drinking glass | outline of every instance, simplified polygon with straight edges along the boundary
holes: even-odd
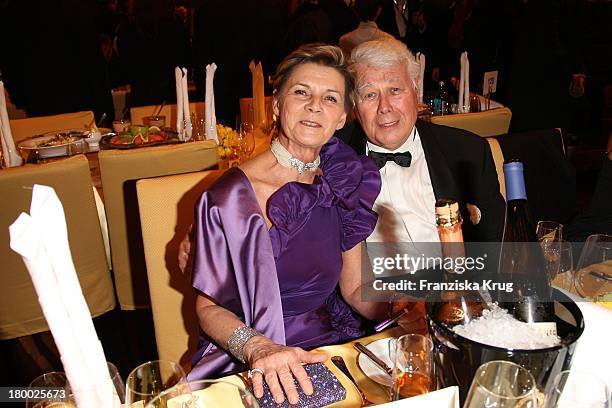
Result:
[[[183,391],[183,387],[186,383],[186,374],[180,365],[172,361],[160,360],[153,360],[145,363],[135,368],[128,376],[126,380],[126,387],[125,400],[126,406],[130,407],[135,402],[142,401],[143,405],[152,400],[163,392],[171,389],[177,386],[177,392]]]
[[[125,385],[118,370],[114,364],[107,362],[108,371],[111,383],[99,385],[93,389],[80,389],[68,384],[68,391],[69,401],[75,406],[77,406],[76,394],[78,393],[80,397],[85,399],[86,401],[94,399],[93,395],[97,393],[98,396],[102,395],[106,398],[105,405],[110,408],[120,408],[125,401]],[[92,395],[91,399],[88,395]],[[102,392],[105,394],[100,394]]]
[[[244,159],[248,159],[252,154],[255,148],[255,144],[253,124],[249,122],[244,122],[240,124],[239,131],[239,135],[241,142],[242,148],[242,152],[244,156]]]
[[[573,289],[574,268],[573,253],[573,246],[571,242],[565,241],[561,241],[559,244],[559,264],[557,276],[555,279],[555,284],[560,287],[567,290],[572,291]]]
[[[166,126],[166,117],[163,115],[152,115],[154,116],[149,116],[143,117],[143,119],[144,125],[150,127],[155,126],[161,129]]]
[[[164,405],[161,397],[154,400],[145,408],[169,407],[167,408],[178,407],[173,402],[177,401],[183,402],[182,408],[187,406],[197,408],[219,407],[224,405],[234,407],[255,408],[259,407],[258,403],[254,396],[244,386],[221,380],[200,380],[186,383],[191,394],[191,397],[182,395],[177,399],[169,403]],[[184,405],[190,403],[194,405]],[[159,401],[158,405],[155,404]]]
[[[62,388],[66,390],[62,399],[68,401],[68,381],[64,372],[48,372],[34,379],[28,386],[36,388],[42,387],[47,388],[47,387]],[[26,403],[26,408],[48,408],[73,407],[67,402],[63,402],[51,400],[35,401],[27,400]]]
[[[128,119],[123,119],[119,120],[116,120],[112,122],[113,130],[116,134],[120,134],[130,129],[131,123],[132,122]]]
[[[481,103],[480,98],[476,95],[471,95],[470,98],[470,102],[469,111],[472,112],[480,112],[481,110]]]
[[[535,380],[531,373],[527,370],[519,365],[508,361],[495,360],[483,364],[477,370],[474,377],[465,402],[462,408],[538,408],[537,404]]]
[[[192,140],[199,141],[206,140],[205,127],[205,119],[197,116],[194,112],[191,115],[192,124],[193,128]]]
[[[578,263],[574,279],[574,285],[577,292],[580,296],[592,298],[596,300],[608,294],[612,293],[612,236],[604,234],[596,234],[588,237],[582,250]]]
[[[391,389],[391,401],[423,394],[435,389],[433,372],[434,368],[433,361],[433,343],[428,337],[418,334],[408,334],[400,337],[394,343],[390,343],[391,349],[391,355],[394,355],[393,382]]]
[[[555,221],[539,221],[537,225],[536,232],[537,237],[543,252],[546,264],[546,269],[548,277],[550,281],[554,280],[558,273],[559,269],[559,264],[560,242],[562,239],[562,235],[563,225]]]
[[[159,395],[152,399],[144,405],[139,405],[138,408],[196,408],[200,406],[196,404],[195,398],[186,382],[177,385],[167,390],[161,392]]]
[[[567,370],[559,373],[555,378],[551,391],[546,394],[546,408],[607,408],[610,403],[610,392],[604,382],[596,376],[585,372],[573,370]]]

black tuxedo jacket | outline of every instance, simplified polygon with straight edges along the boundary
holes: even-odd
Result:
[[[416,126],[419,133],[436,199],[441,198],[453,199],[459,203],[463,219],[463,233],[465,241],[476,242],[500,242],[503,234],[505,207],[505,202],[500,193],[496,170],[490,149],[486,140],[468,131],[434,124],[418,120]],[[357,121],[353,121],[335,134],[349,145],[359,154],[365,154],[365,134]],[[466,206],[467,202],[477,206],[481,213],[481,220],[475,226],[470,220],[470,216]]]

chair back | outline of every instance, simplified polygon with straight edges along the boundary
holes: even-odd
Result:
[[[100,225],[90,176],[89,161],[82,155],[50,163],[11,168],[0,170],[0,196],[4,198],[0,213],[0,227],[3,232],[0,236],[0,278],[3,294],[0,298],[0,340],[15,338],[49,330],[29,274],[21,257],[11,249],[8,228],[17,218],[21,212],[29,212],[33,184],[39,184],[53,187],[62,203],[65,214],[72,257],[83,293],[92,316],[95,317],[114,309],[115,299],[111,277],[108,269]]]
[[[34,117],[10,120],[10,124],[13,137],[15,143],[30,137],[57,130],[68,129],[83,129],[94,120],[94,115],[92,111],[82,111],[80,112],[68,113],[48,116]]]
[[[451,115],[431,116],[431,122],[433,123],[466,130],[470,131],[482,137],[486,137],[502,135],[508,133],[512,114],[511,110],[507,107],[503,107],[480,112],[456,114]]]
[[[498,180],[500,188],[500,192],[505,201],[506,197],[505,176],[503,170],[504,156],[499,143],[496,138],[490,137],[485,138],[489,144],[492,154],[494,162]]]
[[[183,366],[189,367],[191,357],[197,349],[199,324],[195,310],[195,292],[191,284],[190,276],[181,274],[177,264],[179,244],[186,236],[193,221],[194,207],[201,194],[223,173],[219,170],[214,170],[140,180],[136,184],[148,280],[158,353],[160,359],[175,361],[180,361]]]
[[[146,283],[146,272],[135,184],[137,180],[147,178],[186,173],[208,169],[216,165],[218,161],[216,144],[211,141],[203,141],[125,150],[102,150],[99,154],[100,171],[108,222],[113,271],[118,299],[122,310],[132,310],[150,307],[149,295]]]
[[[144,124],[144,117],[152,116],[154,111],[160,106],[158,105],[151,105],[147,106],[133,107],[130,110],[131,124]],[[165,116],[166,126],[176,130],[176,122],[177,108],[176,104],[171,104],[169,105],[164,105],[159,115]],[[195,113],[198,118],[204,118],[205,105],[204,102],[192,102],[189,104],[190,108],[190,113]]]

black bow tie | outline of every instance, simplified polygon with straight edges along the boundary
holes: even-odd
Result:
[[[399,165],[403,167],[410,167],[412,158],[410,152],[408,151],[397,153],[386,153],[373,151],[369,151],[368,156],[375,161],[379,169],[383,168],[387,161],[392,161]]]

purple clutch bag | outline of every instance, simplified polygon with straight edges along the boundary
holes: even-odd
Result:
[[[264,380],[264,393],[262,397],[257,399],[261,408],[275,407],[292,408],[296,407],[303,408],[320,408],[338,401],[343,401],[346,397],[346,391],[340,382],[332,372],[322,363],[303,365],[312,382],[314,391],[311,395],[305,395],[295,378],[294,381],[299,397],[299,402],[295,405],[291,405],[285,397],[284,403],[278,404],[275,402],[266,382]]]

